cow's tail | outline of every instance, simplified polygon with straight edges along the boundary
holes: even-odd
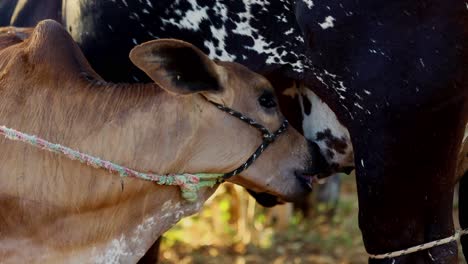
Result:
[[[464,229],[468,228],[468,171],[465,171],[465,172],[460,181],[459,182],[459,205],[458,203],[459,211],[459,219],[461,228]],[[467,235],[460,237],[460,240],[465,258],[467,261],[468,259],[468,235]]]

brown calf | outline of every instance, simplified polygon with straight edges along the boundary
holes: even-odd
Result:
[[[273,94],[271,85],[262,77],[237,64],[211,61],[205,55],[188,43],[172,40],[150,42],[137,47],[132,51],[131,60],[149,75],[158,84],[114,84],[104,82],[90,67],[77,47],[63,28],[57,22],[45,21],[40,23],[25,41],[10,32],[0,38],[0,43],[13,43],[0,51],[0,124],[103,158],[139,171],[163,174],[185,172],[227,172],[238,167],[250,156],[262,141],[260,133],[239,120],[217,109],[207,99],[231,107],[258,121],[271,131],[275,131],[283,120],[272,96],[265,102],[265,96]],[[2,263],[133,263],[139,260],[158,237],[182,217],[197,212],[216,188],[200,189],[198,202],[190,203],[182,199],[178,188],[158,186],[151,182],[118,176],[21,143],[0,138],[0,259]],[[309,169],[311,157],[305,139],[290,127],[242,175],[234,176],[230,181],[260,192],[267,192],[285,200],[299,199],[308,191],[295,176],[295,172]]]

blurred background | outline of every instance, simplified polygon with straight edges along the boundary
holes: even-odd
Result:
[[[160,262],[170,264],[185,264],[192,263],[199,264],[232,263],[236,264],[251,263],[264,263],[279,264],[283,263],[340,264],[354,263],[359,264],[367,263],[367,259],[358,225],[358,205],[354,175],[346,176],[340,176],[341,182],[339,189],[339,200],[333,199],[327,202],[320,202],[315,191],[309,198],[310,209],[306,212],[288,205],[277,206],[273,208],[262,208],[243,188],[227,183],[223,184],[207,202],[199,214],[183,219],[168,232],[164,236],[161,247]],[[457,208],[457,203],[455,203],[454,217],[458,229]],[[466,263],[459,250],[460,263]]]

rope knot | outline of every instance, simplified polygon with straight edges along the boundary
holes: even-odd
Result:
[[[271,133],[266,133],[262,135],[264,136],[263,137],[265,141],[270,143],[274,141],[275,137],[275,135]]]

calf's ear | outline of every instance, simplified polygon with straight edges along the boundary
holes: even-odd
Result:
[[[158,39],[160,40],[149,41],[137,46],[132,49],[129,56],[132,62],[149,76],[159,85],[164,89],[171,92],[179,94],[186,94],[209,91],[221,91],[221,86],[219,82],[219,67],[202,52],[197,48],[191,44],[183,41],[172,39]]]

